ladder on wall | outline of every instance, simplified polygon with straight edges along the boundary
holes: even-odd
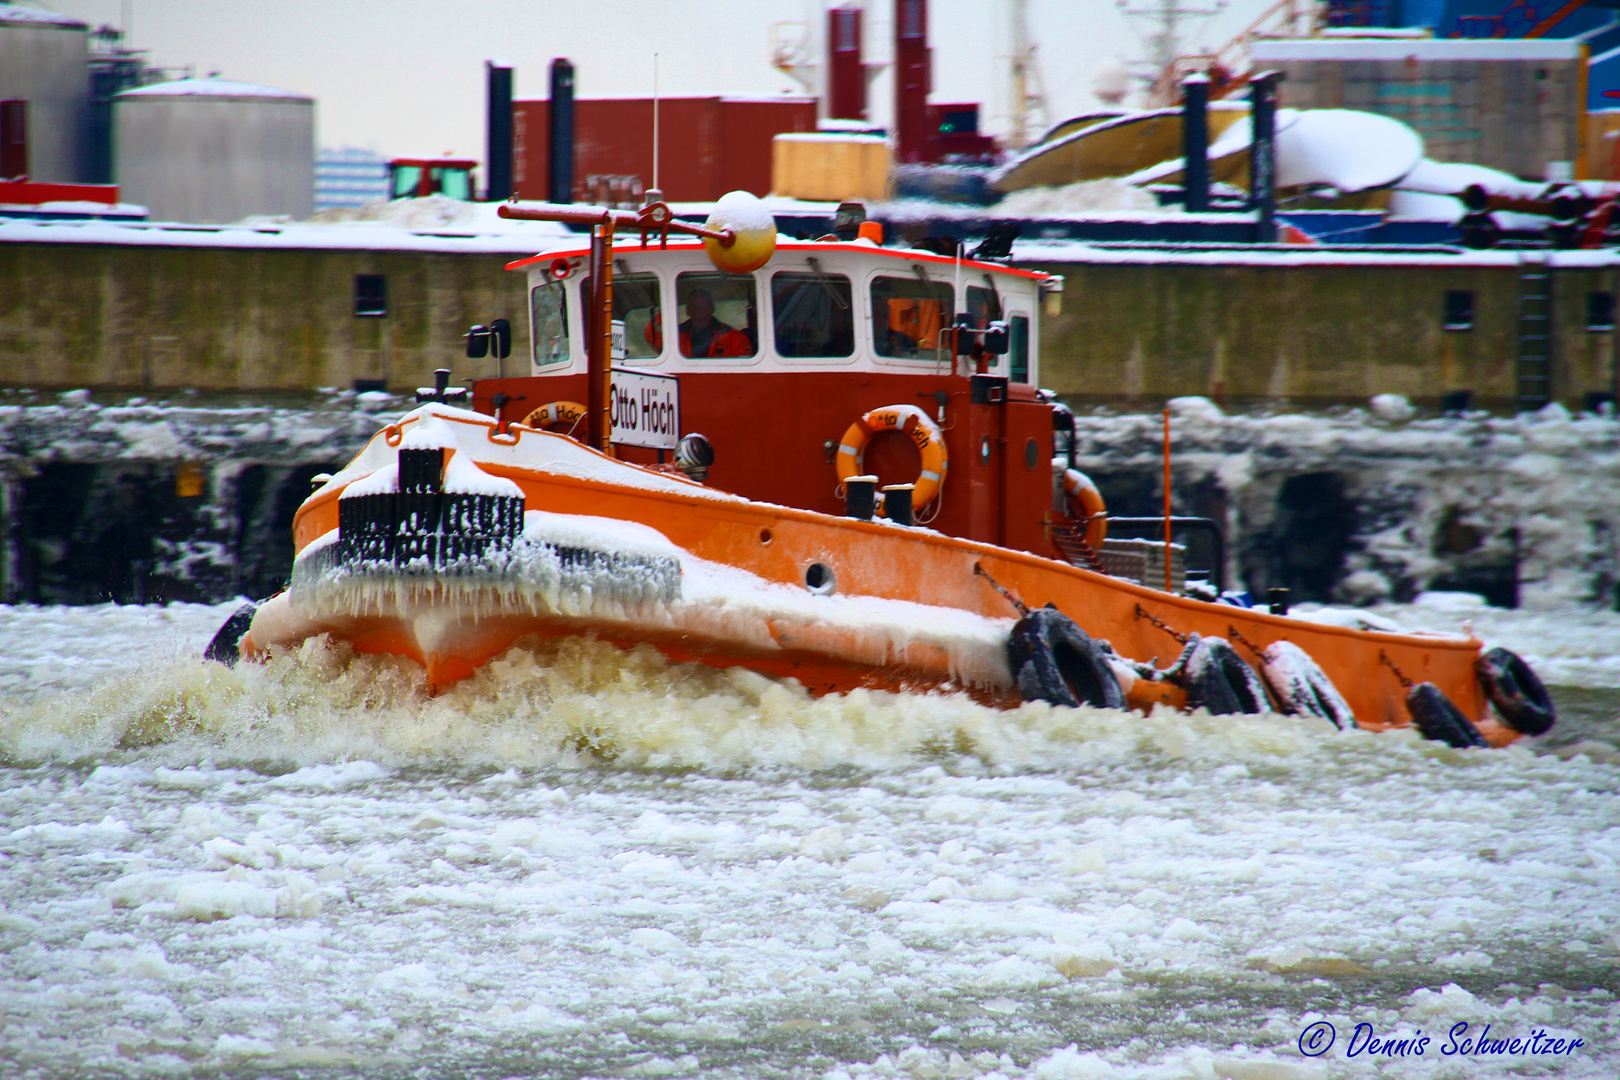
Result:
[[[1519,342],[1516,374],[1518,412],[1536,411],[1550,402],[1551,336],[1551,301],[1552,281],[1545,255],[1540,253],[1525,253],[1520,259],[1519,302],[1518,308]]]

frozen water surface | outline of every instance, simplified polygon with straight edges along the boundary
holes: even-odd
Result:
[[[195,659],[230,607],[0,608],[0,1073],[8,1077],[119,1076],[279,1077],[566,1076],[1198,1078],[1614,1076],[1619,1070],[1620,790],[1620,616],[1596,611],[1505,613],[1433,596],[1375,612],[1404,624],[1475,631],[1533,658],[1554,683],[1568,718],[1547,740],[1503,751],[1453,751],[1400,734],[1334,733],[1320,722],[1026,708],[998,713],[957,697],[856,694],[819,700],[744,672],[718,673],[578,641],[516,650],[440,698],[423,699],[412,667],[317,644],[233,671]],[[1583,1038],[1572,1057],[1446,1058],[1446,1030],[1461,1022],[1500,1035]],[[1357,1022],[1386,1035],[1431,1037],[1423,1057],[1345,1056]],[[1300,1030],[1324,1020],[1339,1032],[1328,1054],[1301,1057]]]

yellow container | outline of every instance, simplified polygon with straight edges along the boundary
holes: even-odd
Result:
[[[773,140],[772,190],[774,195],[816,201],[885,200],[891,197],[892,154],[885,139],[871,135],[819,132],[777,134]]]

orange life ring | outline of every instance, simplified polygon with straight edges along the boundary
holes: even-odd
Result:
[[[561,400],[548,403],[530,412],[522,421],[523,426],[540,429],[547,429],[550,425],[561,424],[568,425],[568,434],[572,434],[587,412],[586,406],[572,401]]]
[[[912,441],[921,454],[922,468],[913,491],[913,508],[924,507],[938,496],[948,470],[948,455],[943,432],[918,406],[899,404],[871,410],[851,424],[841,439],[836,458],[837,475],[840,483],[864,473],[864,451],[873,436],[888,431],[898,431]]]
[[[1085,543],[1095,551],[1101,551],[1107,532],[1107,516],[1105,503],[1097,487],[1085,474],[1071,468],[1064,471],[1063,485],[1069,514],[1074,518],[1083,530]]]

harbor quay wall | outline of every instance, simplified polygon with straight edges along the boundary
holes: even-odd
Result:
[[[1181,395],[1205,395],[1219,402],[1268,402],[1308,406],[1360,402],[1392,392],[1431,406],[1466,390],[1475,406],[1509,410],[1518,398],[1523,268],[1512,253],[1477,253],[1441,258],[1360,260],[1325,255],[1267,260],[1217,255],[1118,258],[1111,252],[1100,258],[1022,259],[1020,265],[1065,276],[1062,315],[1044,320],[1041,340],[1043,385],[1078,400],[1144,405]],[[1550,398],[1575,411],[1592,407],[1596,395],[1614,395],[1619,374],[1613,306],[1620,277],[1609,253],[1554,253],[1550,267]],[[1460,303],[1469,311],[1462,327],[1455,318]]]
[[[459,376],[496,374],[496,360],[466,361],[460,338],[469,325],[506,317],[515,331],[509,370],[530,354],[524,278],[503,266],[545,245],[545,238],[503,239],[499,250],[385,250],[275,246],[166,245],[158,228],[140,244],[0,241],[0,386],[100,390],[305,391],[318,387],[382,387],[400,394],[431,381],[433,369],[450,365]],[[1361,402],[1389,392],[1429,405],[1466,390],[1475,406],[1510,410],[1518,396],[1523,265],[1515,252],[1393,255],[1216,251],[1144,253],[1077,244],[1020,245],[1017,265],[1060,273],[1066,278],[1062,315],[1042,320],[1042,384],[1071,399],[1143,408],[1177,396],[1202,395],[1221,403],[1264,401],[1304,407]],[[1617,391],[1617,341],[1613,322],[1620,277],[1612,252],[1562,252],[1550,254],[1550,397],[1576,412]],[[361,313],[363,279],[380,284],[385,314]],[[1595,298],[1607,297],[1607,322],[1593,320]],[[480,244],[484,240],[431,238],[421,244]],[[234,244],[254,230],[226,229]],[[1458,302],[1466,306],[1465,326],[1455,326]]]
[[[1418,415],[1402,403],[1272,415],[1229,415],[1204,397],[1171,402],[1173,512],[1213,518],[1225,529],[1227,585],[1261,595],[1271,587],[1288,587],[1293,600],[1365,603],[1440,588],[1478,593],[1499,606],[1614,605],[1620,573],[1620,420],[1571,414],[1557,406],[1520,417]],[[268,595],[282,588],[292,570],[291,523],[316,474],[341,468],[381,426],[412,406],[408,398],[343,390],[311,397],[295,406],[246,401],[207,403],[190,394],[164,401],[84,392],[0,391],[0,603],[215,601]],[[1160,414],[1082,408],[1077,415],[1076,464],[1095,479],[1113,515],[1148,517],[1163,513]]]
[[[319,387],[384,387],[401,393],[432,382],[433,369],[450,365],[459,375],[496,374],[493,359],[476,372],[462,352],[462,336],[470,325],[505,317],[513,326],[513,362],[529,354],[524,275],[503,270],[506,263],[531,251],[507,253],[0,242],[0,386],[148,390],[191,388],[203,391],[304,391]],[[361,299],[362,288],[382,291]],[[359,313],[368,306],[383,313]]]

